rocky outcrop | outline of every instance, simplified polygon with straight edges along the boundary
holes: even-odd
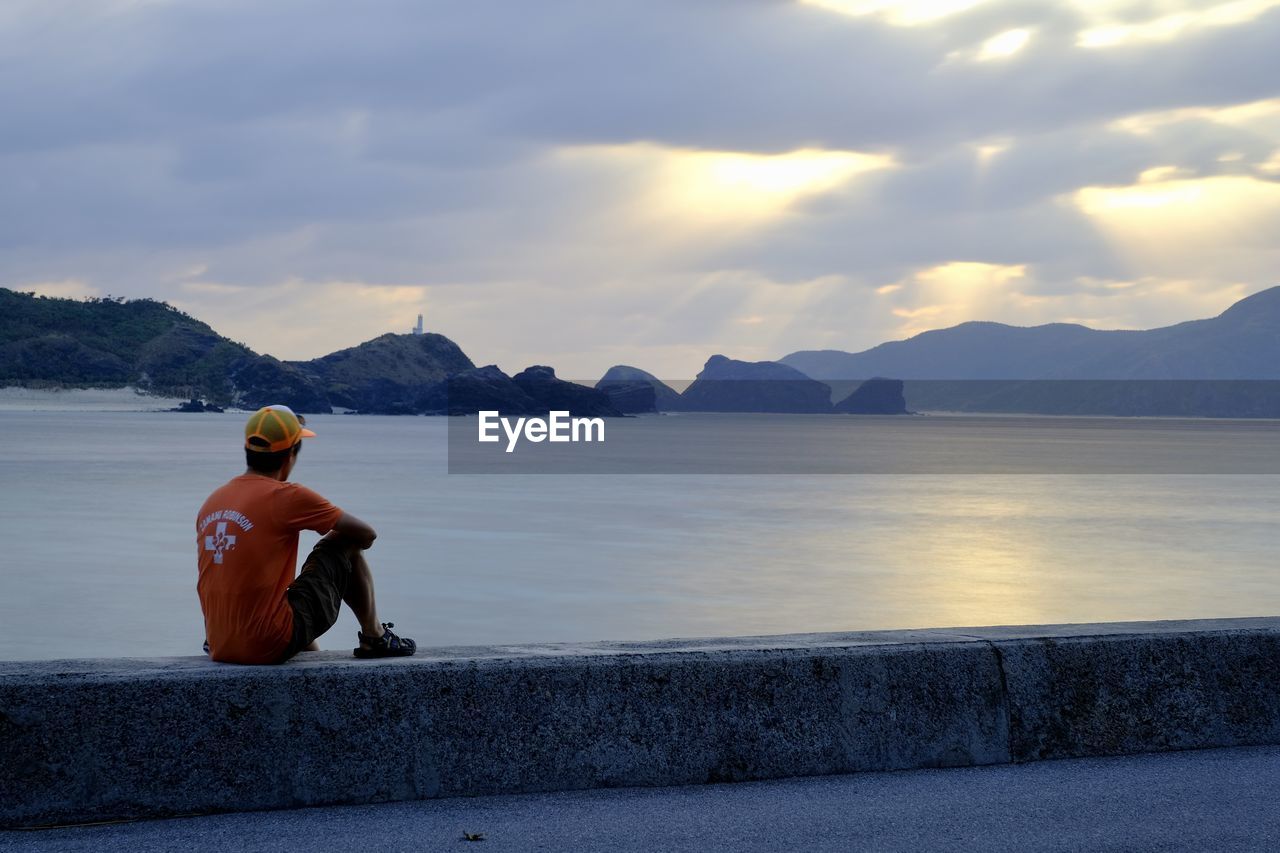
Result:
[[[415,409],[422,414],[473,415],[480,411],[497,411],[504,415],[526,415],[538,412],[539,404],[494,364],[460,372],[437,384],[416,401]]]
[[[656,403],[655,389],[649,384],[644,382],[633,382],[631,383],[610,383],[602,386],[598,385],[597,389],[603,392],[617,409],[624,414],[639,414],[656,413],[658,409]]]
[[[506,416],[545,415],[550,411],[568,411],[571,415],[587,417],[613,417],[622,415],[604,392],[557,378],[552,368],[545,366],[532,366],[510,378],[494,364],[459,372],[438,383],[417,399],[413,409],[423,414],[473,415],[480,411],[497,411]]]
[[[328,413],[333,410],[322,388],[297,368],[270,356],[258,356],[248,360],[231,372],[230,380],[234,390],[232,396],[233,404],[241,408],[253,410],[267,405],[283,404],[300,413]]]
[[[774,362],[747,362],[730,359],[722,355],[713,355],[697,378],[680,397],[681,408],[691,411],[720,412],[794,413],[828,413],[832,410],[829,386],[809,378],[793,368]]]
[[[618,409],[628,414],[679,410],[681,406],[680,394],[648,372],[628,365],[615,365],[609,369],[597,383],[595,387],[607,394]]]
[[[178,405],[168,410],[170,411],[184,413],[223,413],[224,409],[214,404],[203,401],[197,398],[193,398]]]
[[[512,377],[515,384],[536,402],[539,412],[556,411],[568,411],[572,416],[593,417],[618,417],[623,415],[603,391],[558,379],[552,367],[534,364]]]
[[[904,385],[903,380],[879,378],[872,378],[863,383],[848,396],[834,405],[833,412],[843,414],[898,415],[908,414],[904,393]]]
[[[451,376],[474,368],[474,364],[453,341],[441,335],[428,333],[420,335],[404,334],[386,334],[351,348],[341,350],[308,362],[298,362],[293,365],[321,387],[331,404],[365,413],[398,414],[418,411],[418,402]]]

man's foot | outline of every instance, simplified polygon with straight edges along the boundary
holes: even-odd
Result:
[[[371,637],[362,632],[358,632],[359,646],[353,650],[354,657],[363,658],[372,658],[410,656],[416,652],[416,644],[414,640],[407,638],[401,638],[392,631],[393,623],[382,623],[383,632],[380,637]]]

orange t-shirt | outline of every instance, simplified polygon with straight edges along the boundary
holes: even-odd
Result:
[[[300,530],[328,533],[342,514],[342,510],[308,488],[249,472],[233,479],[212,493],[202,506],[196,520],[198,559],[198,589],[212,660],[251,664],[277,662],[292,638],[293,616],[285,591],[295,577]]]

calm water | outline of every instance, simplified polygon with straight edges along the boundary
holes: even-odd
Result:
[[[319,438],[309,442],[293,477],[374,524],[381,536],[371,553],[382,616],[427,645],[634,639],[861,629],[1264,615],[1279,614],[1280,477],[1269,474],[930,473],[841,475],[463,475],[446,473],[447,418],[314,417]],[[0,572],[0,659],[195,654],[204,636],[195,586],[194,513],[208,492],[243,469],[240,441],[243,416],[89,412],[0,412]],[[1121,457],[1158,444],[1184,460],[1240,440],[1238,426],[1219,422],[1180,422],[1174,447],[1168,422],[1126,421],[1099,432],[1099,420],[1052,419],[1055,436],[1081,434]],[[912,424],[916,440],[937,447],[964,433],[966,453],[998,457],[1037,426],[1004,421],[986,435],[973,418],[936,418]],[[717,446],[735,429],[733,416],[632,420],[627,429],[664,431],[662,441]],[[833,419],[787,416],[787,430],[814,430],[813,442],[832,441]],[[325,649],[350,649],[357,625],[347,613],[320,642]],[[900,421],[844,419],[849,428],[891,443]],[[1251,441],[1280,439],[1280,423],[1249,425]],[[748,416],[741,429],[761,428]]]

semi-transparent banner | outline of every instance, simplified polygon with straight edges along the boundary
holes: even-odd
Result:
[[[584,397],[569,395],[562,409],[506,401],[458,400],[448,426],[448,472],[455,474],[1213,474],[1247,475],[1280,473],[1280,382],[1259,380],[1081,381],[999,381],[909,380],[904,383],[827,382],[830,393],[817,393],[810,382],[730,380],[698,382],[664,382],[663,395],[632,387]]]

